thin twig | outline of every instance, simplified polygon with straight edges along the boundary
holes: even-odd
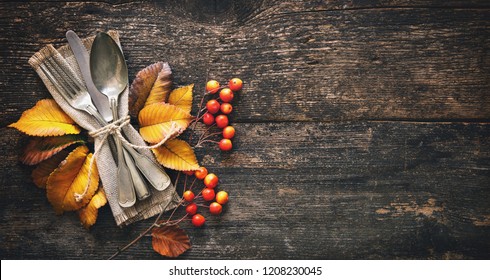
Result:
[[[132,241],[122,248],[118,248],[118,251],[112,255],[109,259],[109,260],[113,259],[136,243],[137,242],[147,234],[156,226],[158,225],[158,220],[160,220],[161,216],[165,213],[170,203],[168,203],[166,207],[162,210],[156,218],[154,222],[144,231],[136,238],[132,240]],[[174,184],[177,185],[180,176],[180,172],[179,172],[176,179]],[[174,210],[180,206],[180,202],[179,204]]]

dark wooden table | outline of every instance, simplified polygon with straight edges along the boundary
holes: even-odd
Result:
[[[231,201],[221,219],[211,219],[204,229],[194,229],[186,222],[184,226],[191,238],[194,247],[181,257],[191,259],[478,259],[490,257],[490,3],[486,1],[411,1],[399,0],[379,1],[365,0],[343,1],[187,1],[132,2],[128,1],[40,2],[9,1],[0,3],[1,102],[0,155],[1,182],[0,195],[0,256],[4,259],[105,259],[138,235],[151,221],[144,221],[121,229],[116,226],[108,208],[102,209],[97,223],[90,231],[81,227],[75,213],[56,216],[43,191],[35,187],[30,178],[31,168],[17,162],[26,137],[6,126],[19,118],[22,112],[50,94],[26,61],[45,44],[65,45],[64,33],[71,28],[82,36],[94,35],[98,30],[115,29],[119,31],[129,67],[131,81],[139,69],[157,61],[168,61],[172,67],[176,86],[195,83],[197,93],[203,92],[205,81],[211,78],[224,81],[236,75],[245,81],[245,89],[236,99],[232,121],[238,132],[233,153],[222,153],[213,148],[197,150],[199,161],[221,177],[221,186],[230,192]],[[130,259],[162,258],[151,249],[151,238],[144,239],[119,257]]]

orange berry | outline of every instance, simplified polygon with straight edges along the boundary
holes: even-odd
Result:
[[[206,107],[209,113],[213,114],[217,113],[220,109],[220,104],[217,100],[213,99],[211,99],[206,103]]]
[[[206,201],[212,201],[215,197],[215,193],[214,189],[208,188],[204,188],[201,194],[202,194],[203,199]]]
[[[221,112],[226,115],[230,114],[232,112],[232,108],[233,109],[231,104],[229,103],[222,103],[220,107]]]
[[[216,195],[216,202],[217,202],[222,205],[226,204],[228,201],[228,193],[224,191],[219,191]]]
[[[229,122],[228,117],[225,115],[218,115],[215,119],[216,125],[217,123],[218,128],[223,128],[227,126],[228,126]]]
[[[207,82],[206,87],[206,91],[212,94],[216,93],[219,89],[220,85],[216,80],[211,80]]]
[[[220,204],[216,202],[212,202],[209,207],[210,213],[214,215],[218,215],[221,214],[222,210],[222,205],[220,205]]]
[[[182,171],[183,173],[189,176],[192,176],[194,173],[194,171],[190,170],[192,171]]]
[[[235,134],[235,130],[233,126],[228,126],[224,128],[222,133],[223,137],[224,138],[228,139],[232,139],[233,138]]]
[[[192,223],[194,226],[199,227],[203,226],[206,220],[205,220],[204,216],[203,216],[200,214],[195,214],[192,218]]]
[[[212,189],[216,187],[218,184],[219,179],[218,178],[214,173],[209,173],[204,179],[204,185],[208,188]]]
[[[202,120],[204,124],[208,125],[209,126],[213,124],[215,120],[214,116],[210,113],[205,113],[203,116]]]
[[[188,190],[189,191],[185,191],[183,195],[184,200],[188,202],[192,202],[194,200],[195,196],[195,195],[192,191]]]
[[[200,167],[199,169],[195,171],[194,175],[195,175],[197,179],[202,180],[208,175],[208,170],[204,167]]]
[[[197,209],[198,209],[197,205],[194,203],[192,203],[186,206],[186,213],[190,215],[193,215],[197,213]]]
[[[234,78],[229,81],[229,88],[233,91],[238,91],[242,89],[242,87],[243,83],[241,79],[237,78]]]
[[[234,95],[233,91],[228,88],[225,88],[221,90],[219,94],[220,97],[223,102],[227,102],[228,103],[232,101],[234,97]]]
[[[225,139],[227,138],[223,139],[219,142],[219,146],[220,150],[225,151],[230,151],[232,148],[232,143],[230,139]]]

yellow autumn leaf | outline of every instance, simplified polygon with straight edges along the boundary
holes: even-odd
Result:
[[[168,99],[168,103],[176,106],[186,112],[190,114],[192,108],[193,90],[194,84],[193,84],[186,86],[175,89],[171,92]]]
[[[33,180],[37,187],[45,189],[47,181],[50,175],[68,155],[70,151],[63,150],[48,159],[41,162],[32,172],[31,176]]]
[[[82,224],[85,228],[89,228],[90,226],[94,225],[97,219],[98,213],[98,209],[105,205],[107,203],[107,199],[105,194],[102,188],[100,186],[99,188],[88,204],[84,207],[79,210],[78,212],[80,220]]]
[[[37,102],[37,104],[32,108],[24,112],[19,120],[9,126],[17,129],[31,136],[59,136],[67,134],[78,134],[81,130],[70,117],[66,115],[53,99],[44,99]]]
[[[164,166],[175,170],[184,171],[197,170],[199,167],[199,165],[196,157],[194,151],[187,142],[179,139],[171,139],[166,142],[161,146],[152,150],[156,157],[158,162]]]
[[[137,117],[139,112],[144,106],[159,102],[166,102],[167,96],[170,92],[172,84],[171,77],[171,70],[168,63],[159,62],[151,65],[138,72],[130,87],[129,100],[129,111],[132,117]]]
[[[86,188],[89,178],[88,178],[90,159],[92,158],[92,154],[88,154],[89,150],[86,146],[79,146],[67,156],[67,157],[49,177],[46,186],[48,199],[57,213],[60,214],[66,211],[72,211],[80,209],[88,203],[97,189],[99,181],[98,171],[95,162],[93,164],[91,173],[90,184],[83,198],[80,202],[77,202],[75,198],[75,194],[83,194]]]
[[[155,103],[142,109],[139,114],[140,133],[144,140],[150,143],[158,143],[169,135],[178,134],[182,133],[188,126],[192,120],[192,116],[186,112],[173,105],[162,103]]]

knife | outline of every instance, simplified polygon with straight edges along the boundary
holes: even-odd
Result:
[[[113,119],[112,112],[110,109],[109,101],[106,96],[99,92],[95,86],[91,77],[90,69],[89,64],[89,54],[82,41],[74,31],[70,30],[66,32],[66,37],[73,52],[78,63],[81,73],[86,85],[88,91],[97,109],[102,116],[107,122],[111,122]]]

